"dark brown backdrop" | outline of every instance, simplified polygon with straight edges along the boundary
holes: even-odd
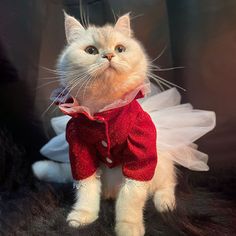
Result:
[[[176,72],[175,77],[176,82],[180,81],[187,90],[184,97],[184,101],[190,101],[196,108],[214,110],[217,118],[217,125],[215,130],[199,141],[202,149],[209,153],[210,157],[209,162],[213,171],[222,171],[222,169],[232,169],[236,167],[236,70],[236,1],[232,0],[226,1],[215,0],[189,1],[187,0],[175,1],[167,0],[169,13],[170,34],[172,49],[172,57],[175,65],[182,65],[186,68],[180,73]]]
[[[163,67],[176,66],[184,66],[185,70],[179,70],[160,74],[164,77],[186,88],[187,92],[183,94],[184,100],[192,103],[196,108],[214,110],[217,116],[217,128],[199,141],[202,150],[210,153],[210,166],[214,172],[235,168],[236,142],[236,107],[235,102],[236,42],[236,2],[232,0],[225,1],[217,0],[190,1],[186,0],[177,1],[153,0],[142,1],[138,0],[121,1],[111,0],[84,0],[84,9],[89,12],[90,22],[101,24],[114,21],[112,10],[119,15],[131,11],[134,17],[132,24],[136,35],[143,43],[151,57],[157,56],[166,45],[166,51],[157,63]],[[35,151],[52,135],[49,122],[50,117],[60,114],[52,109],[44,117],[40,117],[49,104],[49,98],[51,90],[56,87],[56,83],[49,84],[39,89],[35,89],[49,81],[42,78],[52,75],[39,66],[43,66],[53,69],[58,55],[65,44],[62,8],[66,9],[68,13],[80,18],[79,7],[79,1],[73,0],[62,1],[51,0],[33,1],[23,0],[19,2],[3,0],[0,4],[0,47],[1,51],[0,58],[0,87],[1,125],[14,128],[13,136]]]

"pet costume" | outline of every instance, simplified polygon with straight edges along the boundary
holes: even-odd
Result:
[[[156,149],[159,156],[162,152],[166,157],[171,159],[176,163],[192,170],[205,171],[209,169],[207,164],[208,156],[204,153],[198,151],[194,142],[199,138],[214,128],[215,124],[215,113],[210,111],[194,110],[190,104],[180,104],[181,97],[178,91],[174,88],[169,89],[152,96],[148,97],[138,104],[137,99],[146,94],[149,86],[145,84],[135,90],[124,98],[109,105],[92,116],[87,108],[79,106],[76,102],[61,104],[60,108],[67,116],[56,117],[52,119],[52,125],[57,135],[51,140],[41,149],[41,153],[50,159],[63,162],[71,162],[73,179],[78,180],[83,179],[88,177],[94,173],[98,167],[100,161],[104,163],[111,168],[118,165],[122,165],[123,175],[134,180],[147,181],[151,179],[154,173],[157,160]],[[67,135],[65,135],[66,126],[67,124]],[[70,144],[66,143],[66,138]],[[104,121],[100,121],[103,117]]]

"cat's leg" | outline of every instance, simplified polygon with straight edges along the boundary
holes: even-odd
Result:
[[[176,205],[175,191],[175,187],[177,182],[176,177],[176,170],[173,161],[171,161],[168,157],[164,156],[169,154],[160,154],[159,156],[159,160],[157,166],[154,177],[150,186],[151,186],[152,189],[153,199],[156,209],[160,212],[171,211],[175,209]]]
[[[65,183],[70,182],[72,181],[72,177],[70,163],[58,163],[53,161],[47,160],[43,161],[41,161],[35,162],[32,166],[32,170],[34,174],[38,179],[49,182]]]
[[[104,164],[100,164],[101,172],[102,191],[102,197],[105,199],[116,199],[120,189],[120,187],[124,180],[124,177],[122,173],[122,170],[120,166],[112,168],[112,169],[108,167]]]
[[[67,220],[70,226],[74,227],[78,227],[80,226],[89,224],[96,220],[98,217],[99,210],[100,206],[100,202],[101,186],[100,177],[95,174],[88,178],[77,182],[75,183],[76,187],[76,201],[71,212],[69,214],[67,218]]]
[[[120,189],[116,203],[116,225],[115,230],[118,236],[143,236],[145,232],[143,221],[143,208],[145,204],[147,197],[147,192],[148,184],[147,182],[143,182],[127,179],[125,181],[122,185]]]

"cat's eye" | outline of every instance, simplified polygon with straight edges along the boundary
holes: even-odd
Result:
[[[95,55],[99,53],[97,48],[93,46],[88,46],[87,48],[86,46],[85,52],[89,54]]]
[[[115,50],[116,52],[121,53],[125,51],[127,49],[122,45],[117,45],[115,48]]]

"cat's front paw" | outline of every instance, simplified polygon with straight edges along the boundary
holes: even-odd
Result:
[[[90,212],[82,210],[72,210],[69,214],[67,218],[67,221],[70,226],[76,228],[82,226],[87,225],[93,222],[98,218],[98,214],[93,212]]]
[[[120,221],[122,222],[117,222],[115,229],[116,233],[117,236],[143,236],[145,233],[145,231],[143,223],[134,223],[124,222]]]
[[[169,189],[165,190],[158,190],[154,195],[153,199],[156,209],[160,212],[173,211],[176,207],[176,202],[175,195],[173,190],[168,190]]]

